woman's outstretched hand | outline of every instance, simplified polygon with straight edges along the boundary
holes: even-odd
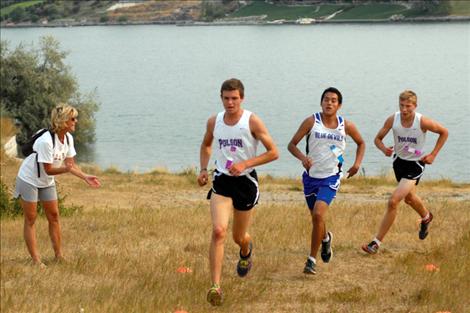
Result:
[[[86,175],[85,178],[85,180],[89,186],[96,188],[100,187],[101,185],[101,184],[96,176],[90,175]]]

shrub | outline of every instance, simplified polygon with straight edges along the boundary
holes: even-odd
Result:
[[[11,12],[9,16],[13,22],[17,23],[20,22],[25,19],[27,14],[26,13],[25,9],[21,7],[17,7]]]
[[[119,15],[118,22],[123,23],[128,21],[128,16],[124,15],[120,16]]]
[[[10,200],[10,195],[8,187],[2,182],[0,184],[0,217],[18,216],[18,215],[22,214],[22,209],[18,202],[13,200]]]
[[[100,23],[105,23],[109,21],[109,17],[106,15],[102,15],[100,18]]]
[[[1,181],[0,188],[0,217],[3,218],[7,217],[12,218],[24,215],[21,207],[19,199],[10,198],[10,193],[8,187]],[[61,216],[70,216],[82,212],[83,208],[80,206],[74,205],[66,206],[64,202],[67,196],[67,194],[61,197],[59,193],[58,203],[59,205],[59,211]],[[38,202],[38,215],[44,216],[45,214],[42,205]]]

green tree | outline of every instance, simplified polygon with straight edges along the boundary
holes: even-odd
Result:
[[[25,9],[22,7],[17,7],[9,14],[9,18],[10,17],[12,21],[16,23],[21,21],[26,18],[27,15]]]
[[[29,17],[31,18],[31,22],[36,23],[39,21],[39,16],[38,16],[34,14],[33,14]]]
[[[128,16],[126,15],[122,15],[118,17],[118,22],[123,23],[128,21]]]
[[[46,7],[45,13],[48,19],[51,20],[57,19],[61,16],[59,8],[55,3],[52,4]]]
[[[104,14],[104,15],[101,16],[99,20],[101,24],[102,23],[107,23],[109,21],[109,17],[108,16]]]
[[[208,21],[212,21],[218,18],[220,18],[224,17],[225,13],[224,8],[221,2],[215,2],[208,0],[204,0],[202,3],[202,15],[204,20]]]
[[[87,145],[93,143],[95,139],[95,125],[94,114],[98,109],[95,92],[83,96],[78,91],[78,85],[68,66],[64,62],[67,53],[61,50],[58,41],[51,37],[41,37],[38,48],[27,49],[21,44],[13,50],[9,50],[8,43],[3,41],[0,44],[1,57],[0,78],[0,101],[1,109],[6,111],[9,115],[17,119],[21,126],[17,139],[18,144],[24,144],[39,128],[46,128],[50,126],[50,115],[51,109],[60,103],[68,103],[76,107],[79,111],[79,121],[74,137],[77,150],[86,149]]]

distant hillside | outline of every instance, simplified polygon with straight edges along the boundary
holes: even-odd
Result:
[[[269,1],[253,1],[229,16],[233,18],[266,15],[264,19],[268,21],[279,20],[296,20],[302,18],[309,18],[323,20],[374,20],[399,19],[423,17],[469,16],[470,16],[470,1],[378,1],[329,1],[307,0],[302,1],[298,0],[273,0]]]
[[[201,19],[202,0],[177,0],[129,1],[93,0],[8,0],[2,0],[1,19],[3,24],[10,23],[37,23],[42,24],[51,23],[71,23],[78,22],[82,23],[149,22],[155,21],[168,22],[172,22],[180,20],[197,20]]]
[[[161,23],[229,21],[268,23],[274,21],[295,21],[301,19],[320,21],[334,21],[403,20],[419,18],[446,18],[465,17],[470,18],[470,1],[432,0],[412,0],[406,1],[384,0],[258,0],[104,0],[2,0],[0,13],[2,26],[31,25],[72,25],[130,23]]]

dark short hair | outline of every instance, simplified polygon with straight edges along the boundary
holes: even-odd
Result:
[[[329,92],[334,93],[338,96],[338,100],[339,104],[342,104],[342,96],[341,92],[337,89],[333,87],[328,87],[330,88],[325,89],[322,94],[321,98],[321,102],[322,102],[325,95],[325,94]]]
[[[244,87],[242,83],[239,79],[233,78],[232,78],[223,82],[220,92],[221,96],[222,96],[223,91],[231,91],[238,90],[241,98],[244,98]]]

